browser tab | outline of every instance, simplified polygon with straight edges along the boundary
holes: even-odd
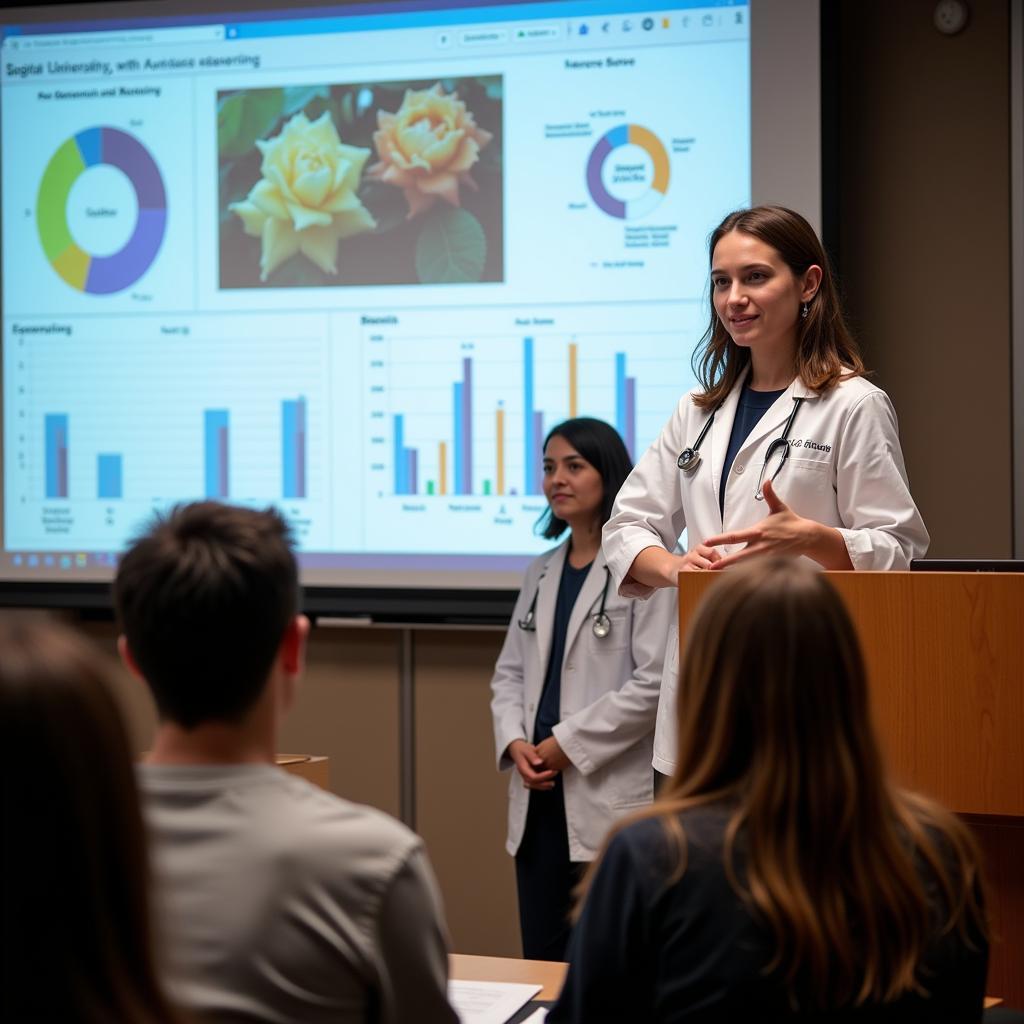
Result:
[[[555,40],[562,38],[561,26],[554,24],[547,24],[543,25],[530,25],[517,29],[514,37],[516,42],[529,42]]]
[[[508,41],[508,30],[503,28],[482,28],[462,31],[459,36],[459,42],[461,46],[496,45],[503,44]]]

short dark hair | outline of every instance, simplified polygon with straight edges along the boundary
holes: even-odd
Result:
[[[0,1017],[7,1020],[57,1020],[96,1024],[111,1020],[169,1024],[177,1019],[158,981],[152,937],[146,839],[137,793],[128,736],[111,690],[113,665],[81,637],[54,623],[9,617],[0,619],[0,745],[11,768],[0,782],[0,813],[8,834],[0,855]],[[46,984],[39,985],[39,962],[46,962]]]
[[[602,478],[603,488],[602,506],[600,512],[600,526],[604,525],[610,517],[616,495],[633,468],[630,455],[619,433],[607,423],[596,418],[580,417],[567,420],[553,427],[546,436],[542,449],[544,451],[552,437],[560,436],[572,446],[580,456],[596,469]],[[567,523],[555,515],[550,506],[539,518],[536,529],[544,539],[555,539],[561,536],[568,527]]]
[[[285,632],[298,608],[298,573],[288,525],[279,513],[271,509],[260,511],[211,502],[180,505],[155,520],[122,557],[113,588],[117,615],[133,660],[151,688],[160,715],[187,729],[210,720],[239,721],[261,695]]]

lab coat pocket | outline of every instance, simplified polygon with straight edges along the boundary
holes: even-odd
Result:
[[[791,456],[788,461],[791,471],[796,472],[813,472],[830,473],[834,467],[830,457],[820,459],[794,456]]]
[[[612,806],[618,814],[633,808],[649,804],[653,798],[652,737],[648,736],[639,741],[612,762]]]
[[[599,638],[595,633],[594,628],[597,623],[595,617],[596,613],[589,616],[583,628],[587,655],[599,657],[614,651],[622,651],[629,642],[630,627],[627,610],[621,609],[615,610],[608,608],[606,612],[609,630],[605,636]]]

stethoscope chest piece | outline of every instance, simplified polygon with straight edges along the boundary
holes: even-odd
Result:
[[[599,639],[604,639],[611,633],[611,622],[609,616],[602,611],[595,615],[592,628],[594,636]]]
[[[701,454],[696,448],[688,447],[680,453],[677,462],[678,469],[688,472],[692,472],[696,470],[701,461]]]

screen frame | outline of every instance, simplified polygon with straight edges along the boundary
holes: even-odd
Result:
[[[800,208],[819,232],[833,261],[838,251],[838,49],[838,15],[823,0],[750,0],[752,36],[751,109],[753,153],[753,202],[776,202]],[[357,622],[403,625],[503,625],[510,619],[518,588],[378,586],[338,586],[313,584],[302,587],[302,610],[311,616]],[[111,21],[126,28],[125,21],[142,26],[177,16],[191,24],[217,21],[225,14],[253,11],[253,19],[283,8],[279,0],[220,0],[212,12],[209,4],[188,0],[143,4],[133,0],[113,0],[102,5],[91,3],[31,6],[0,4],[6,24],[53,24],[66,32]],[[111,582],[35,580],[0,580],[0,607],[67,609],[106,616],[113,613]],[[818,151],[793,174],[791,166],[771,160],[771,153],[785,152],[811,125],[818,132]],[[380,8],[376,0],[348,0],[319,3],[314,2],[288,11],[289,18],[324,8]],[[769,137],[765,133],[766,116],[785,95],[788,106],[787,134]],[[448,0],[452,9],[527,4],[531,0]],[[803,80],[777,74],[779,65],[791,71],[801,64]],[[420,10],[417,2],[387,4],[388,10]],[[804,58],[799,62],[786,57],[796,51]],[[807,82],[817,78],[818,89],[807,89]],[[795,91],[800,100],[795,111],[791,100]],[[168,12],[154,15],[154,7]]]

